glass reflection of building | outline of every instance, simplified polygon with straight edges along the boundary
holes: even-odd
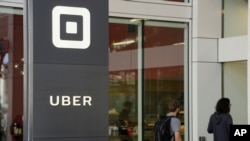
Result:
[[[132,108],[129,114],[130,118],[130,121],[128,121],[127,130],[133,130],[133,132],[138,130],[138,115],[140,108],[144,109],[140,112],[143,114],[142,120],[144,121],[142,125],[144,134],[143,138],[146,140],[153,140],[153,129],[155,121],[159,118],[160,115],[168,113],[167,105],[170,100],[177,99],[181,102],[182,110],[179,117],[182,121],[182,134],[184,137],[184,97],[186,97],[184,94],[184,63],[185,59],[184,50],[185,45],[184,40],[187,35],[186,24],[180,23],[172,23],[139,19],[127,19],[111,18],[109,26],[109,48],[110,52],[109,59],[110,95],[109,93],[110,101],[110,126],[117,126],[117,122],[116,122],[123,107],[123,102],[130,101],[132,104]],[[110,138],[116,140],[112,138],[118,138],[111,135]],[[142,104],[140,107],[140,96]],[[137,137],[136,133],[133,137]]]
[[[24,61],[23,58],[23,16],[22,9],[4,7],[0,7],[0,61],[1,65],[0,78],[0,104],[1,120],[1,140],[22,140],[23,108],[23,76],[24,75],[23,68]]]

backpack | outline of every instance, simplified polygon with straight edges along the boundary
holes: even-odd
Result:
[[[165,116],[161,116],[157,121],[155,124],[154,129],[154,133],[155,141],[171,141],[171,138],[174,136],[172,135],[171,134],[171,127],[170,129],[171,123],[171,118],[174,116],[169,116],[163,115]]]

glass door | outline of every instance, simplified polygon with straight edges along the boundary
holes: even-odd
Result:
[[[109,25],[109,137],[110,141],[117,141],[122,140],[131,141],[137,138],[138,120],[138,72],[138,67],[137,65],[138,61],[137,57],[138,47],[138,37],[140,24],[139,24],[131,19],[119,19],[111,18]]]
[[[187,80],[188,61],[187,57],[188,51],[187,24],[183,23],[164,22],[139,19],[132,19],[110,18],[109,29],[109,113],[109,137],[110,141],[121,141],[125,140],[132,141],[153,141],[154,137],[153,133],[154,129],[154,125],[159,116],[168,113],[167,104],[173,99],[177,99],[181,105],[181,110],[178,116],[181,122],[180,130],[183,140],[188,137],[185,133],[188,125],[188,101]]]
[[[180,23],[172,23],[156,21],[145,21],[144,28],[144,60],[144,66],[143,64],[144,74],[143,80],[144,82],[143,103],[144,127],[143,125],[144,137],[144,141],[153,141],[153,134],[155,122],[163,115],[169,114],[168,104],[173,100],[178,100],[180,104],[180,110],[181,110],[177,116],[181,122],[180,131],[183,141],[184,139],[184,128],[187,124],[185,121],[185,115],[188,115],[187,110],[188,94],[185,90],[185,83],[187,82],[186,73],[188,64],[187,63],[187,40],[186,24]]]
[[[23,117],[23,20],[22,9],[13,8],[5,7],[0,6],[0,68],[1,66],[0,73],[0,116],[1,120],[0,125],[0,137],[2,141],[11,141],[22,140],[23,130],[22,131]]]

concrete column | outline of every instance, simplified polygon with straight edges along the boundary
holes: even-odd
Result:
[[[192,98],[191,97],[190,126],[190,140],[194,141],[198,141],[200,137],[205,137],[207,141],[213,141],[213,136],[207,133],[207,127],[210,114],[214,112],[215,105],[217,101],[222,95],[222,67],[220,63],[218,63],[218,40],[221,36],[221,23],[222,0],[193,0],[193,10],[192,39],[191,54],[192,58],[191,63],[191,89],[190,93]]]
[[[250,44],[250,35],[249,37],[250,31],[250,9],[249,11],[250,7],[250,2],[248,2],[248,42],[247,40],[248,44],[248,48],[247,46],[248,50],[247,61],[248,62],[247,67],[247,74],[250,74],[250,60],[249,62],[250,58],[250,52],[249,48]],[[250,124],[250,107],[249,109],[250,105],[250,100],[249,102],[250,96],[250,75],[247,75],[247,95],[248,99],[247,103],[248,107],[247,105],[248,109],[247,108],[248,113],[248,119],[247,117],[248,121],[248,124]]]

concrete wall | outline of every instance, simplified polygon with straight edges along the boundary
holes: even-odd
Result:
[[[206,131],[210,114],[214,113],[214,107],[217,101],[222,95],[222,85],[221,81],[222,75],[222,67],[220,63],[218,63],[218,39],[221,38],[221,14],[222,0],[193,0],[193,24],[192,29],[193,33],[192,38],[192,42],[193,44],[191,57],[192,55],[191,70],[192,73],[191,78],[191,90],[190,94],[192,95],[191,106],[191,110],[190,115],[192,116],[190,119],[191,127],[192,131],[190,133],[192,141],[198,141],[200,137],[205,137],[207,141],[212,141],[214,137],[206,132]]]
[[[0,0],[0,6],[7,6],[18,7],[22,8],[23,6],[23,4],[24,0]]]
[[[224,85],[224,96],[230,98],[232,106],[231,107],[231,114],[233,118],[234,124],[247,124],[247,100],[248,102],[247,95],[247,63],[246,61],[243,61],[239,62],[234,62],[224,63],[223,67],[224,67],[223,81]]]
[[[156,3],[150,2],[145,1],[145,2],[132,1],[118,0],[109,0],[109,12],[110,16],[126,17],[135,18],[155,19],[163,20],[180,21],[188,21],[190,20],[192,15],[191,6],[187,4],[180,5],[170,4],[167,2]]]
[[[250,99],[250,75],[247,75],[247,99]],[[250,60],[250,51],[249,49],[248,50],[247,53],[247,74],[250,74],[250,61],[249,62],[248,60]],[[250,10],[248,10],[248,35],[250,34],[250,27],[249,29],[250,25]],[[250,108],[247,109],[248,113],[248,124],[250,124]],[[247,49],[248,47],[249,48],[250,43],[250,36],[248,36],[247,40],[248,41],[247,44]],[[248,102],[247,105],[247,107],[250,107],[250,102]],[[250,2],[248,2],[248,7],[250,7]]]
[[[247,4],[248,5],[246,0],[225,0],[224,3],[224,37],[229,37],[245,35],[247,34],[247,24],[248,8]]]
[[[243,60],[247,60],[247,52],[248,48],[247,43],[247,35],[243,36],[239,36],[223,38],[219,39],[219,56],[218,61],[221,62],[239,61]]]

